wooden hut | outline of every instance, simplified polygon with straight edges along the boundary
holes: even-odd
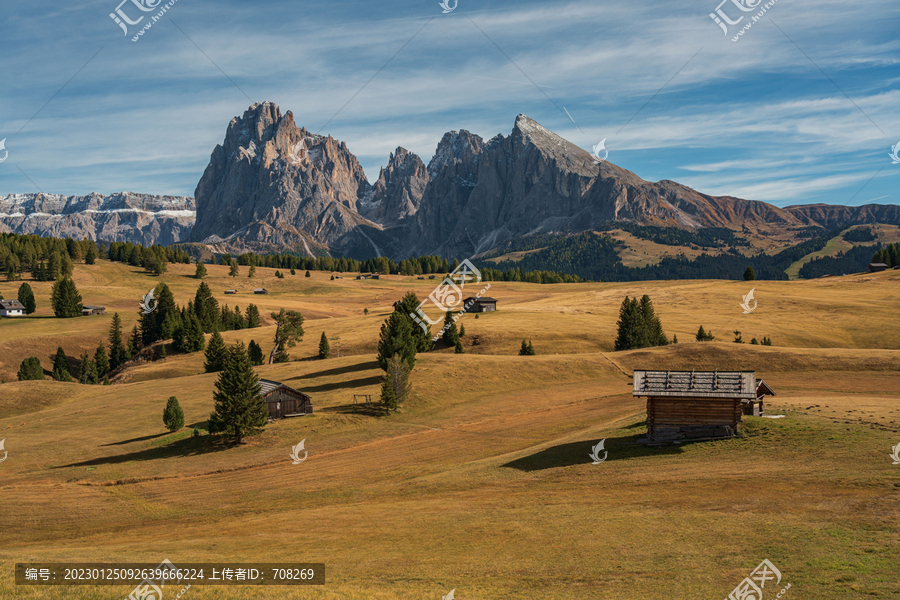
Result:
[[[261,379],[260,383],[262,394],[269,416],[270,420],[313,414],[313,407],[310,396],[279,382]]]
[[[486,297],[477,298],[475,297],[469,297],[464,300],[464,304],[467,312],[473,312],[477,313],[482,312],[495,312],[497,309],[497,300],[492,298]]]
[[[633,397],[647,397],[647,419],[648,439],[649,443],[661,443],[685,440],[703,440],[732,437],[740,429],[744,403],[758,401],[758,388],[755,371],[650,371],[636,370],[634,374]]]
[[[102,315],[106,313],[105,307],[99,306],[83,305],[82,312],[82,316],[97,315]]]
[[[768,395],[772,396],[776,395],[775,391],[763,380],[759,380],[757,383],[757,400],[743,401],[743,414],[750,416],[762,416],[764,413],[764,397]]]
[[[888,268],[887,264],[883,263],[871,263],[867,266],[870,273],[880,272],[884,271]]]
[[[270,292],[264,288],[256,288],[258,289],[254,289],[254,294],[269,294]]]
[[[230,295],[237,294],[237,290],[233,289],[232,289],[225,290],[224,294]]]

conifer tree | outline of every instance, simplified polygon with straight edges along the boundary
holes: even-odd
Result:
[[[253,366],[259,366],[264,364],[264,356],[260,345],[253,340],[251,340],[248,346],[248,355],[251,362]]]
[[[67,358],[65,353],[61,347],[58,347],[55,358],[52,374],[52,378],[57,381],[68,382],[72,381],[71,373],[70,372]]]
[[[734,330],[734,337],[735,335],[734,343],[744,343],[742,339],[742,335],[740,331],[738,330]]]
[[[176,397],[173,396],[168,399],[163,415],[163,422],[168,431],[173,432],[177,431],[184,427],[184,414]]]
[[[305,274],[306,279],[311,277],[311,274],[309,270],[307,270]]]
[[[460,338],[465,337],[466,334],[464,324],[460,324],[459,331],[459,336]]]
[[[207,373],[216,372],[223,370],[227,356],[227,349],[220,333],[216,330],[211,337],[206,349],[205,354],[206,361],[204,366]]]
[[[460,354],[464,353],[464,349],[462,343],[460,342],[462,341],[457,338],[454,348],[455,348],[455,352],[456,354]]]
[[[297,342],[301,341],[304,334],[303,325],[304,319],[301,313],[292,310],[286,311],[282,308],[279,313],[271,313],[271,317],[276,321],[276,330],[273,342],[274,346],[269,358],[269,364],[285,362],[289,361],[289,356],[287,350],[295,346]]]
[[[98,378],[107,374],[110,369],[110,365],[106,350],[102,343],[95,350],[94,358],[93,361],[95,365]]]
[[[703,326],[701,325],[695,337],[697,341],[710,341],[714,340],[714,336],[712,334],[708,333],[704,330]]]
[[[44,375],[40,360],[36,357],[30,357],[23,360],[18,371],[18,381],[39,380],[44,380]]]
[[[291,267],[290,271],[291,275],[296,275],[296,271],[294,267]]]
[[[126,362],[127,348],[123,342],[122,333],[122,326],[121,319],[118,313],[114,313],[109,334],[109,370],[114,370]]]
[[[531,356],[537,355],[531,341],[530,339],[528,342],[527,350],[527,354]]]
[[[23,282],[19,288],[17,297],[19,302],[25,307],[25,313],[30,314],[34,313],[36,309],[36,305],[34,295],[31,287],[27,282]]]
[[[196,263],[196,268],[194,277],[197,279],[201,279],[207,276],[207,270],[205,266],[199,259]]]
[[[247,328],[257,328],[261,326],[261,320],[259,311],[257,306],[251,303],[246,310],[246,316]]]
[[[190,353],[196,352],[204,350],[205,344],[205,337],[199,320],[195,314],[191,314],[188,320],[188,323],[184,330],[184,338],[183,351]]]
[[[56,281],[53,287],[51,297],[51,303],[56,317],[63,318],[77,317],[82,315],[82,298],[78,292],[74,283],[69,277],[62,277]]]
[[[756,279],[756,275],[754,269],[749,265],[744,272],[743,277],[745,281],[751,281]]]
[[[92,241],[91,241],[85,254],[85,264],[89,265],[93,265],[98,257],[98,254],[96,244]]]
[[[82,384],[96,384],[98,380],[98,376],[95,363],[91,359],[88,352],[85,351],[81,354],[77,381]]]
[[[134,325],[129,340],[126,356],[126,360],[130,360],[137,355],[138,352],[143,348],[142,339],[138,326]]]
[[[626,296],[620,308],[620,314],[617,326],[618,331],[614,346],[616,351],[640,348],[643,336],[645,330],[639,304],[636,298],[632,299]]]
[[[210,432],[220,432],[232,437],[235,443],[241,443],[244,437],[261,433],[267,421],[268,413],[262,398],[259,382],[243,344],[239,342],[229,350],[226,364],[215,385],[216,390],[214,394],[215,410],[210,416],[209,423]]]
[[[408,400],[411,391],[410,376],[410,369],[407,362],[399,354],[395,354],[388,359],[386,371],[383,377],[381,393],[381,402],[387,412],[396,411],[399,405]]]
[[[452,311],[446,311],[442,337],[443,342],[449,346],[456,346],[460,338],[453,315]]]
[[[220,310],[218,304],[206,282],[201,282],[195,294],[193,305],[193,311],[199,319],[202,329],[206,334],[218,328],[220,317]]]
[[[417,348],[417,343],[411,318],[395,310],[381,326],[377,355],[377,359],[381,368],[387,370],[389,361],[395,354],[400,356],[410,370],[414,367]]]
[[[251,265],[248,274],[248,278],[252,278],[255,277],[256,271],[256,267],[255,265]]]
[[[528,348],[528,346],[525,340],[523,338],[519,352],[519,356],[524,356],[529,355]]]
[[[324,331],[323,330],[320,340],[319,344],[318,355],[319,359],[326,359],[330,357],[330,347],[328,339]]]
[[[233,277],[234,278],[238,276],[239,274],[238,264],[237,261],[232,259],[230,264],[230,268],[229,275]]]
[[[677,334],[673,334],[673,338],[672,342],[673,344],[677,344],[678,342]]]

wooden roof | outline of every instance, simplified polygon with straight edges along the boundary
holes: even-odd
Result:
[[[478,298],[474,297],[469,297],[464,300],[465,303],[467,303],[471,300],[477,303],[496,303],[497,301],[496,299],[489,297],[482,297]]]
[[[758,395],[769,395],[773,396],[777,395],[775,391],[763,380],[758,380],[757,385],[757,391]]]
[[[259,380],[262,395],[264,398],[270,394],[282,388],[289,392],[296,394],[303,397],[308,400],[312,400],[310,396],[280,382],[262,379]]]
[[[633,396],[672,397],[694,398],[698,397],[719,398],[735,398],[755,400],[758,396],[755,371],[650,371],[636,370],[634,373]]]

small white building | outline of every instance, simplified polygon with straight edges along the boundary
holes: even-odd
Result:
[[[7,317],[23,316],[25,313],[25,307],[17,300],[0,300],[0,316]]]

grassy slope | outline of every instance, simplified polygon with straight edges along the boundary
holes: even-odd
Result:
[[[822,250],[808,254],[788,267],[785,271],[791,280],[799,279],[799,271],[806,264],[817,258],[824,256],[834,256],[839,252],[848,250],[860,245],[873,246],[879,242],[886,244],[892,244],[900,241],[900,227],[893,225],[875,224],[877,225],[860,225],[849,228],[836,237],[831,239]],[[844,239],[843,235],[848,231],[860,228],[870,228],[875,230],[879,239],[869,242],[850,242]]]
[[[231,588],[194,586],[190,598],[437,598],[456,588],[456,598],[722,598],[766,556],[780,568],[797,598],[839,599],[900,593],[895,574],[900,471],[886,455],[900,433],[900,332],[893,324],[900,275],[885,273],[839,281],[754,282],[759,308],[745,316],[737,305],[748,283],[691,281],[544,286],[495,282],[489,294],[500,299],[500,313],[463,318],[471,345],[463,356],[444,349],[421,356],[414,373],[415,400],[387,419],[353,410],[352,393],[377,393],[379,371],[373,359],[377,331],[393,300],[409,288],[426,297],[430,283],[399,276],[370,282],[329,281],[327,273],[276,280],[269,269],[259,269],[261,281],[227,279],[226,267],[211,267],[209,282],[216,294],[229,287],[265,285],[272,296],[238,296],[242,308],[251,299],[267,311],[283,305],[300,309],[307,317],[305,340],[292,352],[297,359],[314,355],[321,331],[341,336],[342,358],[260,367],[261,376],[286,382],[313,395],[316,415],[278,422],[238,449],[165,432],[160,419],[166,397],[177,394],[189,425],[202,424],[212,407],[212,375],[202,374],[202,355],[178,356],[132,369],[123,385],[89,387],[48,381],[7,383],[0,388],[0,433],[11,456],[0,467],[0,532],[0,598],[113,598],[131,588],[15,588],[10,581],[13,562],[26,560],[171,561],[325,561],[329,584],[323,588]],[[643,404],[630,396],[630,370],[645,368],[754,369],[780,393],[766,405],[787,419],[747,419],[747,436],[740,440],[651,449],[629,444],[643,432]],[[0,323],[0,361],[15,364],[38,346],[46,356],[61,343],[70,355],[103,337],[109,317],[64,320],[31,318]],[[667,330],[686,342],[701,323],[724,341],[618,353],[610,352],[621,297],[649,292]],[[84,299],[129,314],[156,280],[127,267],[107,263],[75,269]],[[164,279],[184,304],[196,288],[188,267],[174,266]],[[272,327],[225,334],[227,341],[257,339],[268,350]],[[738,327],[746,338],[770,335],[777,346],[759,347],[726,342]],[[286,454],[303,438],[311,458],[294,467]],[[586,454],[605,437],[609,460],[592,466]],[[523,336],[534,341],[538,357],[514,355]],[[36,290],[40,307],[49,289]]]

